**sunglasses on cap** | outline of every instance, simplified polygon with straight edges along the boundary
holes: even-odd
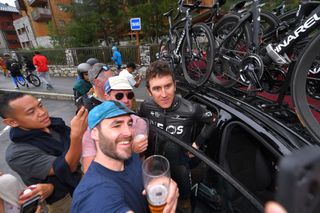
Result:
[[[107,65],[103,65],[97,74],[94,79],[97,79],[101,72],[104,71],[109,71],[110,69]]]
[[[115,98],[120,101],[121,100],[123,99],[125,95],[127,96],[127,100],[128,99],[130,100],[134,98],[134,93],[133,92],[129,92],[127,95],[126,94],[124,93],[118,92],[120,93],[116,93],[115,96]]]

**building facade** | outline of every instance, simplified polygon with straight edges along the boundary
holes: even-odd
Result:
[[[48,47],[52,47],[51,39],[49,35],[49,28],[48,24],[50,23],[57,29],[63,25],[70,20],[70,16],[66,13],[60,5],[65,4],[70,4],[71,0],[16,0],[15,2],[17,9],[21,12],[22,17],[14,22],[14,25],[19,37],[20,42],[22,47],[25,48]]]
[[[11,49],[16,49],[21,48],[18,37],[17,35],[13,24],[14,20],[18,19],[22,16],[19,15],[19,11],[14,7],[10,6],[7,4],[0,3],[0,49],[2,53],[6,50]]]

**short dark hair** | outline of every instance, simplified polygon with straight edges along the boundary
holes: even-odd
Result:
[[[150,86],[150,84],[149,82],[152,78],[161,77],[169,75],[172,77],[173,81],[175,81],[173,73],[169,66],[167,62],[163,61],[155,61],[150,64],[146,71],[146,86],[149,90]]]
[[[13,101],[19,98],[21,98],[27,95],[28,94],[22,93],[7,93],[0,96],[0,116],[5,119],[10,114],[12,109],[11,109],[9,105],[11,101]]]
[[[127,68],[131,68],[135,69],[136,67],[135,63],[131,62],[128,62],[126,66]]]

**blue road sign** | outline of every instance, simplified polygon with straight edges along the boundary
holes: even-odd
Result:
[[[141,19],[139,18],[131,18],[130,21],[130,26],[132,31],[136,31],[141,30]]]

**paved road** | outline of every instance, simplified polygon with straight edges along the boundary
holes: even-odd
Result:
[[[60,77],[52,77],[52,81],[53,83],[54,89],[50,90],[47,90],[45,85],[41,85],[40,87],[35,87],[31,85],[29,88],[24,87],[20,87],[20,91],[29,92],[31,91],[38,94],[44,94],[42,95],[50,94],[54,96],[61,96],[68,97],[70,98],[65,98],[63,99],[68,99],[70,100],[73,96],[73,92],[72,88],[75,81],[75,78],[67,77],[66,78]],[[18,89],[14,89],[14,85],[13,84],[9,78],[5,78],[0,72],[0,92],[3,91],[11,92],[15,91],[19,91]],[[147,98],[148,96],[145,87],[145,81],[142,81],[140,87],[138,88],[134,88],[134,91],[137,99],[141,99],[143,100]]]
[[[54,100],[43,99],[42,102],[43,100],[44,105],[48,108],[50,116],[61,117],[62,117],[68,126],[70,125],[70,122],[75,113],[76,108],[75,107],[72,101]],[[7,172],[16,175],[8,166],[5,161],[5,151],[10,142],[9,137],[9,130],[3,125],[2,120],[1,118],[0,121],[1,121],[0,128],[0,171]]]

